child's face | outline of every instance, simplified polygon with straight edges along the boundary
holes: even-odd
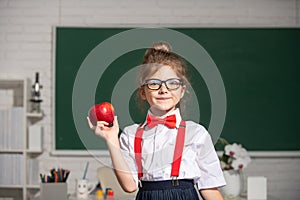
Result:
[[[185,86],[179,85],[181,86],[177,89],[173,90],[169,90],[167,89],[165,84],[163,83],[160,88],[161,89],[156,90],[152,90],[145,86],[140,90],[141,97],[149,102],[151,112],[156,115],[159,116],[163,115],[174,110],[182,97],[183,97],[185,90]],[[174,70],[170,67],[166,65],[164,65],[159,68],[155,73],[150,76],[147,77],[147,80],[152,79],[158,79],[162,81],[164,81],[173,78],[179,78]]]

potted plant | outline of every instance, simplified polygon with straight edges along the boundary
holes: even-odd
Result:
[[[234,143],[230,144],[223,138],[219,138],[219,142],[224,145],[224,147],[222,155],[220,158],[221,165],[226,182],[226,186],[224,186],[221,190],[226,199],[233,199],[237,197],[242,193],[243,189],[244,182],[242,172],[243,168],[244,169],[250,164],[251,160],[251,159],[246,149],[240,144]]]

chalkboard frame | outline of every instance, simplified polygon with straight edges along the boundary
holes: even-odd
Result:
[[[53,130],[53,140],[52,145],[53,143],[53,149],[52,154],[55,155],[89,155],[91,154],[87,151],[82,149],[83,150],[66,150],[56,149],[56,143],[55,145],[56,137],[56,132],[55,119],[56,115],[55,104],[56,104],[55,87],[53,90],[53,125],[54,123]],[[61,27],[62,26],[57,26],[53,27],[53,81],[54,85],[56,82],[55,78],[56,78],[55,74],[56,68],[56,56],[55,58],[56,52],[56,29],[59,28],[113,28],[127,28],[129,29],[133,27],[131,26],[123,25],[117,26],[113,25],[115,26],[88,27],[76,26],[69,27],[65,26]],[[269,151],[252,151],[249,153],[253,156],[261,156],[259,157],[269,156],[273,157],[290,156],[294,157],[295,156],[300,156],[300,151],[280,151],[273,150]],[[166,25],[162,27],[175,28],[199,28],[203,29],[208,28],[212,28],[210,27],[204,27],[176,26],[176,27]],[[101,150],[99,151],[94,151],[95,154],[102,155],[108,155],[108,154],[107,150]],[[243,28],[248,28],[249,30],[249,27],[235,27],[233,28],[245,29]],[[214,27],[217,28],[224,28],[222,27]],[[254,30],[258,27],[253,27]],[[263,29],[267,29],[269,28],[265,28]],[[229,30],[230,28],[227,27]]]

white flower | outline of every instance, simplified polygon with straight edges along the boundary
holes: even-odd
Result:
[[[250,157],[246,156],[247,157],[241,157],[234,160],[233,159],[231,166],[232,164],[233,169],[238,170],[243,169],[248,166],[248,165],[251,161]]]
[[[241,148],[238,152],[237,158],[238,157],[248,157],[249,156],[247,151],[245,150],[247,149],[245,149],[241,147]]]
[[[235,143],[234,142],[231,146],[230,144],[225,146],[225,154],[229,156],[235,158],[237,158],[241,155],[239,154],[244,154],[241,152],[243,148],[242,147],[242,146]]]
[[[239,170],[243,169],[248,166],[251,161],[251,159],[246,149],[241,146],[243,145],[237,143],[229,144],[227,142],[227,144],[224,149],[224,153],[221,159],[220,160],[225,163],[221,163],[221,166],[223,170],[233,169],[235,170]]]

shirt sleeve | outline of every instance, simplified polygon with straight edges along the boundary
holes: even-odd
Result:
[[[123,156],[124,159],[128,165],[129,168],[136,183],[137,188],[138,186],[138,182],[137,169],[135,159],[134,148],[133,150],[134,135],[132,136],[131,137],[129,133],[128,135],[128,129],[125,128],[123,132],[121,134],[119,139],[120,143],[121,152]]]
[[[199,149],[197,153],[197,157],[196,161],[200,169],[201,175],[200,173],[200,178],[197,183],[199,189],[203,189],[220,187],[226,185],[226,184],[220,164],[220,162],[214,147],[211,137],[207,131],[205,129],[205,131],[201,133],[201,141],[202,141],[199,145]]]

